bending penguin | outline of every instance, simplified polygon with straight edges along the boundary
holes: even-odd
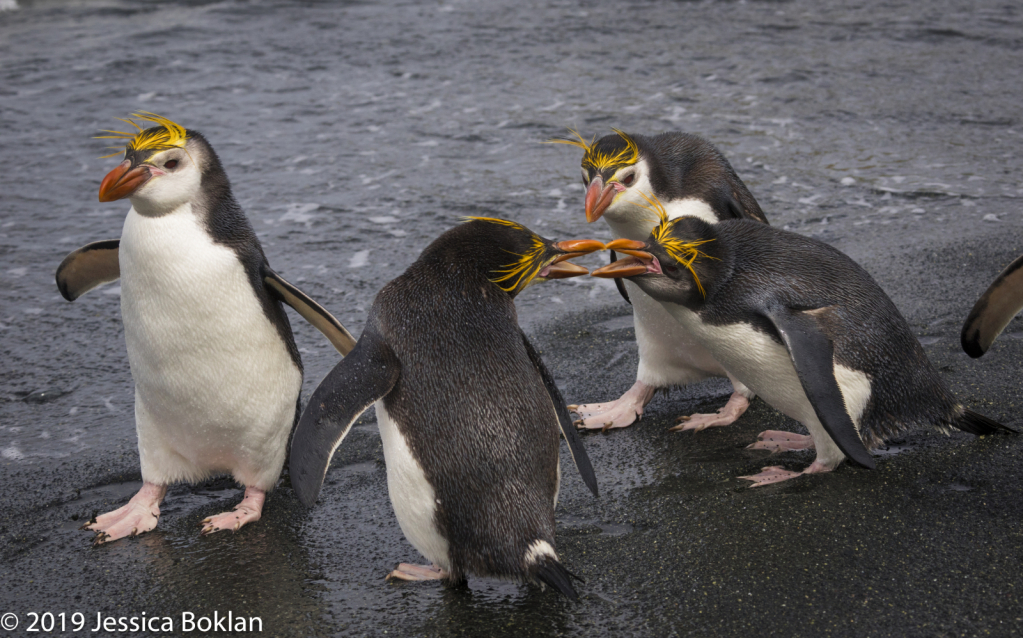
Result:
[[[972,358],[979,358],[985,354],[993,342],[1015,316],[1023,307],[1023,256],[1020,256],[1004,269],[975,304],[964,323],[961,334],[961,344],[965,352]]]
[[[662,202],[669,218],[694,216],[713,224],[723,219],[743,218],[768,223],[759,205],[723,155],[710,143],[695,135],[671,131],[651,137],[616,132],[589,144],[577,135],[578,140],[551,140],[583,148],[582,177],[586,187],[585,210],[588,223],[604,217],[616,238],[644,240],[658,222],[647,207],[643,193],[652,193]],[[620,398],[612,402],[568,406],[581,417],[576,423],[579,428],[604,429],[630,426],[640,416],[657,389],[692,383],[711,377],[728,377],[735,389],[726,405],[714,414],[683,415],[674,430],[695,430],[731,424],[746,411],[754,395],[654,300],[631,281],[615,279],[621,295],[633,305],[635,333],[640,355],[635,384]]]
[[[404,537],[434,566],[399,565],[388,577],[406,580],[441,579],[453,585],[464,581],[467,574],[547,583],[571,599],[578,597],[555,551],[555,507],[560,486],[559,439],[563,435],[585,484],[597,495],[595,475],[553,377],[517,323],[514,297],[527,286],[540,281],[586,274],[587,270],[564,260],[603,248],[596,240],[549,242],[516,223],[492,218],[471,218],[437,238],[403,274],[386,285],[375,299],[365,329],[353,351],[326,376],[312,396],[293,437],[289,466],[292,484],[302,504],[313,506],[332,456],[359,415],[374,403],[386,460],[388,491]]]
[[[654,200],[661,222],[646,241],[614,240],[606,246],[631,255],[592,273],[602,277],[625,276],[654,298],[728,370],[770,405],[806,426],[810,436],[774,431],[763,432],[752,447],[775,450],[816,448],[816,460],[801,473],[774,466],[746,478],[756,486],[778,482],[804,474],[832,471],[846,458],[863,467],[875,467],[868,450],[913,427],[930,426],[946,433],[953,429],[980,435],[1012,430],[961,405],[945,385],[896,307],[865,270],[839,251],[819,241],[748,220],[728,220],[712,225],[692,216],[670,220]]]
[[[327,336],[343,356],[356,342],[332,315],[270,268],[251,225],[231,193],[229,181],[214,150],[202,135],[152,113],[133,115],[158,126],[138,130],[134,133],[112,132],[109,137],[126,139],[125,159],[102,180],[98,196],[102,203],[130,197],[131,204],[120,239],[92,243],[66,256],[55,274],[60,293],[70,302],[100,284],[120,278],[122,319],[130,366],[135,385],[135,411],[143,487],[125,506],[100,516],[82,527],[97,532],[96,544],[150,531],[156,526],[167,487],[174,482],[195,482],[227,472],[246,488],[244,498],[234,510],[204,519],[202,534],[241,527],[260,518],[266,493],[274,487],[284,464],[288,439],[298,416],[302,364],[282,302],[287,303]]]

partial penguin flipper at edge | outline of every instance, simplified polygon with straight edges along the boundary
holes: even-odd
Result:
[[[953,425],[960,430],[978,436],[996,434],[1018,434],[1018,431],[993,420],[985,416],[968,409],[964,409],[962,415],[958,418],[954,420]]]
[[[295,431],[291,447],[289,466],[292,485],[298,498],[307,508],[315,503],[332,456],[350,430],[353,423],[367,408],[390,391],[399,378],[401,366],[385,342],[368,326],[359,341],[343,360],[324,378],[312,395]]]
[[[294,309],[308,322],[324,334],[341,355],[346,356],[355,347],[356,341],[349,331],[330,313],[298,288],[286,281],[266,264],[263,265],[263,277],[265,285],[280,299]]]
[[[67,255],[58,267],[55,277],[61,295],[68,301],[73,301],[90,290],[102,284],[117,280],[120,276],[119,255],[120,239],[93,242]]]
[[[534,577],[538,580],[558,591],[567,598],[573,601],[578,601],[578,595],[571,583],[572,578],[584,583],[583,579],[567,570],[556,558],[549,556],[544,556],[534,565],[530,568]]]
[[[821,424],[838,447],[850,460],[866,468],[875,469],[875,462],[862,441],[847,411],[843,396],[835,376],[833,344],[820,329],[815,319],[804,312],[778,307],[764,313],[776,328],[787,348],[802,386]]]
[[[961,343],[964,351],[972,358],[978,358],[985,354],[993,342],[1018,312],[1023,309],[1023,256],[1020,256],[1004,269],[975,304],[964,323],[961,335]]]
[[[540,374],[558,416],[559,424],[562,434],[565,438],[574,462],[586,485],[595,496],[599,496],[597,483],[594,471],[577,430],[573,425],[564,400],[552,376],[540,357],[533,347],[526,335],[522,332],[522,340],[530,359]]]

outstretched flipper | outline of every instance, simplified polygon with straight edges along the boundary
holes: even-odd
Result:
[[[332,344],[342,356],[347,356],[356,345],[356,340],[351,334],[334,316],[303,292],[285,280],[265,263],[263,269],[263,279],[266,286],[271,290],[274,295],[293,308],[307,321],[325,335]]]
[[[988,350],[992,343],[1012,319],[1023,307],[1023,255],[1006,267],[978,300],[965,321],[961,334],[961,343],[965,352],[972,358],[979,358]]]
[[[62,296],[69,301],[73,301],[90,290],[102,284],[117,280],[119,276],[119,239],[93,242],[67,255],[58,267],[56,274],[56,282]]]
[[[574,462],[584,481],[587,486],[595,496],[599,496],[595,474],[575,427],[572,422],[564,400],[552,376],[524,333],[520,330],[523,342],[529,357],[535,367],[540,374],[557,414],[560,428],[563,435],[566,440]]]
[[[864,445],[846,409],[845,401],[834,373],[834,350],[832,342],[821,330],[815,318],[803,312],[779,307],[764,313],[766,317],[772,322],[787,348],[802,386],[822,426],[843,453],[852,461],[866,468],[875,469],[875,464],[869,452]]]
[[[328,373],[312,395],[301,417],[292,441],[289,466],[292,485],[299,499],[307,508],[315,503],[332,456],[347,434],[355,420],[372,404],[390,392],[400,375],[400,363],[378,333],[371,327],[367,327],[359,341],[343,360]]]

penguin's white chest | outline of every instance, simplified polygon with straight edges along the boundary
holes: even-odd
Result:
[[[818,429],[823,432],[813,407],[806,395],[787,349],[762,332],[754,329],[751,324],[741,323],[716,326],[704,323],[697,314],[680,305],[665,303],[665,308],[714,355],[729,372],[773,407],[806,425],[812,431]],[[846,404],[846,409],[857,428],[870,396],[870,381],[864,373],[832,362],[834,373]]]
[[[436,525],[437,498],[434,488],[429,482],[422,467],[413,455],[397,425],[386,411],[382,400],[375,402],[378,425],[383,445],[387,472],[388,491],[397,520],[406,538],[424,557],[447,571],[451,568],[448,541],[440,533]]]
[[[121,276],[121,309],[130,364],[136,387],[136,410],[144,472],[148,460],[181,457],[181,465],[193,467],[175,480],[187,480],[200,471],[233,471],[240,462],[254,467],[283,455],[301,384],[301,373],[290,357],[284,341],[266,316],[238,256],[229,248],[215,243],[187,203],[173,212],[160,217],[144,217],[132,209],[125,220],[119,252]]]

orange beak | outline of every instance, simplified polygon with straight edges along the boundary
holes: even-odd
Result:
[[[101,182],[99,193],[99,202],[108,202],[118,200],[130,196],[151,177],[149,169],[143,165],[132,168],[130,160],[125,160],[108,173]]]
[[[541,276],[546,279],[563,279],[587,274],[590,272],[585,268],[568,262],[567,260],[604,249],[604,243],[597,240],[568,240],[553,244],[554,249],[564,252],[564,254],[560,255],[549,265],[541,271]]]
[[[565,261],[558,263],[553,263],[545,269],[542,275],[544,279],[558,279],[569,278],[588,274],[589,271],[584,267]]]
[[[590,272],[591,276],[605,278],[626,278],[644,274],[649,271],[646,263],[638,257],[628,257],[617,261]]]
[[[647,244],[643,242],[626,239],[617,239],[605,245],[606,249],[616,251],[639,258],[642,260],[649,261],[653,259],[653,254],[640,249],[647,249]]]
[[[593,178],[588,187],[585,198],[585,210],[587,222],[591,223],[601,217],[615,196],[616,191],[612,185],[604,186],[602,176],[598,175]]]
[[[570,259],[604,249],[604,243],[597,240],[568,240],[553,244],[553,248],[566,253],[557,257],[553,263],[557,264]]]

